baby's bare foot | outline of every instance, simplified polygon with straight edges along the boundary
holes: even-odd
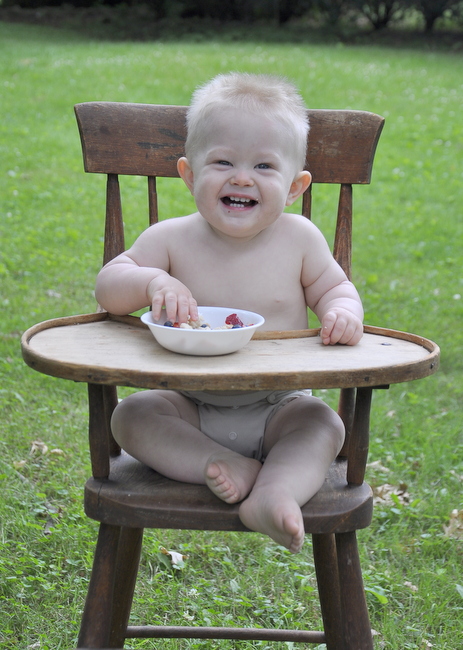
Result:
[[[249,497],[241,504],[239,512],[241,521],[252,530],[266,534],[279,544],[285,547],[293,553],[299,552],[303,544],[305,533],[301,510],[299,506],[292,496],[276,490],[269,493],[267,490],[254,488]]]
[[[254,485],[258,474],[262,466],[260,462],[254,459],[245,457],[232,451],[227,451],[214,454],[209,458],[206,466],[205,475],[206,483],[213,493],[225,502],[230,504],[238,502],[245,498],[249,493]]]

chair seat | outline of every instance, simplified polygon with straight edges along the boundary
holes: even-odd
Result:
[[[103,523],[134,528],[160,528],[229,531],[248,531],[238,517],[239,504],[228,505],[212,493],[206,486],[189,484],[170,480],[123,452],[111,460],[111,471],[108,479],[88,479],[85,488],[85,511],[89,517]],[[306,533],[320,534],[348,532],[367,527],[371,523],[373,504],[372,490],[366,482],[359,486],[348,486],[346,479],[346,461],[341,459],[334,462],[321,489],[302,509]]]

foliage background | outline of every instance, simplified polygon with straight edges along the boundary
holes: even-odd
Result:
[[[336,27],[345,28],[350,25],[350,29],[368,27],[378,31],[392,24],[405,21],[421,27],[428,35],[438,26],[451,26],[452,30],[461,30],[463,25],[463,0],[228,0],[226,4],[211,0],[145,0],[141,3],[137,0],[0,0],[0,8],[14,8],[13,17],[24,19],[26,15],[21,9],[42,11],[53,7],[75,8],[79,10],[109,8],[105,19],[111,21],[114,17],[114,8],[128,11],[132,17],[141,11],[149,23],[158,23],[166,20],[187,19],[210,19],[222,22],[234,21],[245,24],[266,21],[272,21],[280,26],[294,20],[307,19],[316,23],[326,24],[332,29]]]

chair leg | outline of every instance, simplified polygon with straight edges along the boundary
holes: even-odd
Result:
[[[341,605],[343,613],[342,622],[345,650],[373,650],[373,641],[365,595],[355,532],[336,534],[336,541],[341,598]]]
[[[78,640],[78,648],[107,648],[109,643],[112,617],[112,602],[114,593],[115,577],[115,571],[120,535],[120,527],[105,524],[101,524],[95,552],[93,567]]]
[[[143,538],[143,529],[122,528],[120,538],[115,581],[111,631],[108,648],[123,648],[124,644],[126,629],[128,624],[136,581],[138,570]]]
[[[334,534],[312,535],[314,561],[316,572],[319,596],[325,633],[327,650],[344,650],[344,639],[342,621],[342,613],[340,591],[336,543]]]

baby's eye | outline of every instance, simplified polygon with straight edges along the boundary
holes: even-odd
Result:
[[[231,163],[225,160],[218,160],[217,163],[219,165],[231,166]]]
[[[269,169],[271,168],[270,164],[265,163],[261,163],[255,166],[259,169]]]

